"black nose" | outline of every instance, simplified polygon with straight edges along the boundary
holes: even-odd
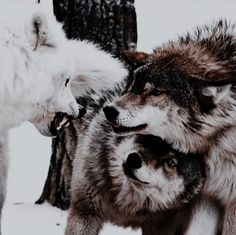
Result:
[[[135,152],[134,153],[130,153],[127,158],[126,165],[128,167],[131,169],[138,169],[142,167],[142,159],[140,155],[141,154],[139,154]]]
[[[107,106],[103,108],[103,111],[108,121],[112,122],[113,121],[118,117],[119,113],[116,109],[117,108],[115,108],[111,106]]]

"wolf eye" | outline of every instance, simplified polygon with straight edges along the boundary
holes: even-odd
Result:
[[[70,79],[66,79],[65,85],[67,88],[68,82],[69,84]]]
[[[158,96],[162,94],[163,93],[159,90],[152,90],[154,91],[150,92],[150,95],[154,96]]]
[[[177,161],[173,159],[169,158],[164,160],[164,165],[169,168],[173,168],[177,166]]]

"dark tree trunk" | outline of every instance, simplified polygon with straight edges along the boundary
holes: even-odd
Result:
[[[100,45],[105,50],[112,53],[117,56],[119,56],[122,49],[135,49],[137,40],[137,31],[136,14],[134,6],[134,0],[59,0],[53,0],[54,8],[54,12],[60,22],[64,22],[64,28],[68,38],[79,39],[86,39],[94,42]]]
[[[71,0],[53,0],[53,6],[54,14],[59,22],[64,22],[65,19],[68,13],[68,2]]]
[[[70,195],[69,191],[70,187],[72,168],[72,162],[74,157],[74,153],[77,141],[76,131],[73,125],[71,125],[58,136],[52,140],[52,152],[48,174],[42,193],[40,197],[35,203],[40,204],[47,200],[51,205],[62,209],[66,209],[69,207]]]
[[[68,38],[80,39],[84,40],[85,39],[92,41],[100,45],[105,50],[118,57],[120,56],[120,51],[124,49],[135,49],[137,41],[137,31],[136,14],[134,6],[134,0],[65,0],[53,0],[54,8],[54,12],[57,18],[61,22],[63,22],[65,31]],[[36,203],[42,203],[47,200],[52,205],[64,209],[69,208],[70,194],[70,185],[72,169],[72,163],[75,152],[75,148],[77,141],[76,134],[76,130],[72,124],[71,126],[52,141],[52,154],[48,174],[42,194]]]

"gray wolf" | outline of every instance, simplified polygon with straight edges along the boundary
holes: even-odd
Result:
[[[225,218],[223,234],[227,235],[236,234],[236,162],[236,84],[236,37],[235,26],[223,20],[211,25],[198,28],[195,33],[190,33],[180,38],[155,49],[153,53],[127,53],[126,59],[131,65],[133,69],[133,81],[123,96],[116,99],[104,109],[105,115],[110,122],[114,131],[119,135],[127,135],[137,133],[159,136],[176,149],[188,153],[204,153],[207,166],[207,179],[204,189],[204,193],[218,200],[225,208]]]
[[[186,234],[194,207],[205,181],[205,166],[202,156],[197,154],[185,154],[175,150],[168,144],[159,138],[151,135],[141,135],[119,136],[114,134],[102,111],[102,107],[123,91],[122,85],[117,87],[109,91],[102,91],[100,97],[96,92],[92,92],[87,96],[79,98],[78,103],[86,107],[87,113],[80,119],[74,122],[78,138],[78,143],[73,168],[71,188],[71,200],[66,235],[97,235],[105,222],[110,222],[123,227],[141,228],[144,235],[169,234]],[[212,231],[207,228],[212,226],[207,219],[206,231]],[[206,234],[215,234],[215,222],[213,226],[214,233],[210,232]],[[203,207],[208,204],[201,203]]]
[[[67,40],[62,30],[61,25],[57,23],[53,16],[39,6],[5,3],[0,5],[0,83],[0,105],[1,109],[0,124],[0,130],[1,134],[0,143],[0,212],[4,202],[6,191],[6,183],[8,163],[7,143],[8,133],[9,129],[18,125],[27,120],[34,124],[41,134],[48,136],[55,136],[64,125],[68,125],[68,121],[63,119],[59,126],[52,126],[52,120],[57,112],[63,113],[72,118],[77,118],[80,114],[80,107],[77,103],[72,93],[73,92],[77,95],[82,93],[89,87],[96,89],[103,87],[112,87],[114,82],[126,76],[126,72],[121,63],[89,42],[85,42],[71,41]],[[69,84],[73,84],[74,90],[72,92]],[[12,11],[12,9],[17,9],[17,11]]]

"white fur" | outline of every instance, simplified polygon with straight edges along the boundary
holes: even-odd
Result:
[[[1,50],[0,57],[0,80],[1,84],[0,89],[0,104],[2,113],[0,119],[0,132],[20,124],[27,119],[37,123],[43,119],[58,111],[65,112],[71,115],[78,115],[78,107],[69,87],[65,88],[64,84],[68,76],[70,76],[70,61],[65,45],[67,41],[62,30],[60,25],[55,21],[54,17],[48,15],[35,7],[22,10],[20,5],[16,15],[9,15],[10,11],[6,7],[1,8],[0,41],[0,46]],[[45,42],[53,45],[52,48],[39,44],[36,49],[37,37],[34,31],[34,20],[38,20],[41,24],[40,29],[43,34],[42,38]],[[8,17],[4,16],[7,11]]]
[[[23,121],[38,118],[39,113],[41,114],[46,111],[50,113],[54,113],[59,111],[68,112],[71,116],[78,108],[69,88],[65,89],[63,84],[67,78],[71,78],[73,85],[78,89],[74,92],[78,95],[87,88],[91,87],[95,89],[111,87],[117,82],[123,79],[127,74],[121,63],[89,42],[70,41],[66,39],[60,25],[55,20],[53,16],[46,12],[42,12],[40,6],[32,6],[28,10],[17,4],[10,4],[9,8],[5,6],[1,8],[0,17],[2,24],[0,24],[0,45],[1,49],[0,60],[0,80],[1,84],[0,89],[0,103],[2,110],[0,120],[1,124],[0,129],[5,128],[9,128],[19,124]],[[42,32],[47,34],[43,36],[48,43],[53,45],[53,49],[43,46],[35,49],[35,36],[33,32],[32,19],[39,18],[42,22]],[[17,15],[6,15],[13,6],[18,7]],[[47,100],[47,107],[44,105]],[[48,102],[53,96],[53,100]],[[67,108],[72,106],[72,110]],[[21,113],[16,111],[21,109]],[[79,86],[75,85],[77,81]]]
[[[212,203],[208,200],[202,199],[194,208],[192,213],[193,213],[191,221],[188,226],[188,228],[186,232],[185,231],[185,235],[216,235],[220,217],[219,212],[213,203]]]
[[[74,59],[75,64],[75,68],[74,75],[71,81],[73,85],[73,90],[76,95],[80,94],[85,91],[88,86],[93,88],[96,90],[100,88],[104,89],[112,87],[116,83],[121,82],[123,78],[127,76],[127,70],[125,69],[120,61],[114,58],[109,54],[102,50],[97,46],[87,41],[70,41],[69,45],[67,45],[71,52],[75,52],[72,55]]]
[[[16,126],[27,120],[31,121],[39,130],[43,135],[50,135],[49,126],[56,112],[63,112],[73,116],[77,117],[79,113],[79,107],[71,91],[70,86],[65,85],[68,78],[72,80],[71,84],[75,86],[73,90],[75,95],[78,96],[85,90],[89,88],[98,89],[111,87],[117,82],[121,81],[127,73],[121,63],[89,42],[69,41],[64,34],[60,24],[56,22],[55,18],[52,13],[48,13],[45,9],[37,5],[9,4],[0,4],[0,105],[1,109],[0,122],[0,132],[3,139],[5,140],[7,131],[12,127]],[[0,212],[5,198],[5,192],[7,165],[7,151],[2,151],[0,155]],[[12,14],[12,8],[18,9]],[[7,147],[5,141],[3,150]]]

